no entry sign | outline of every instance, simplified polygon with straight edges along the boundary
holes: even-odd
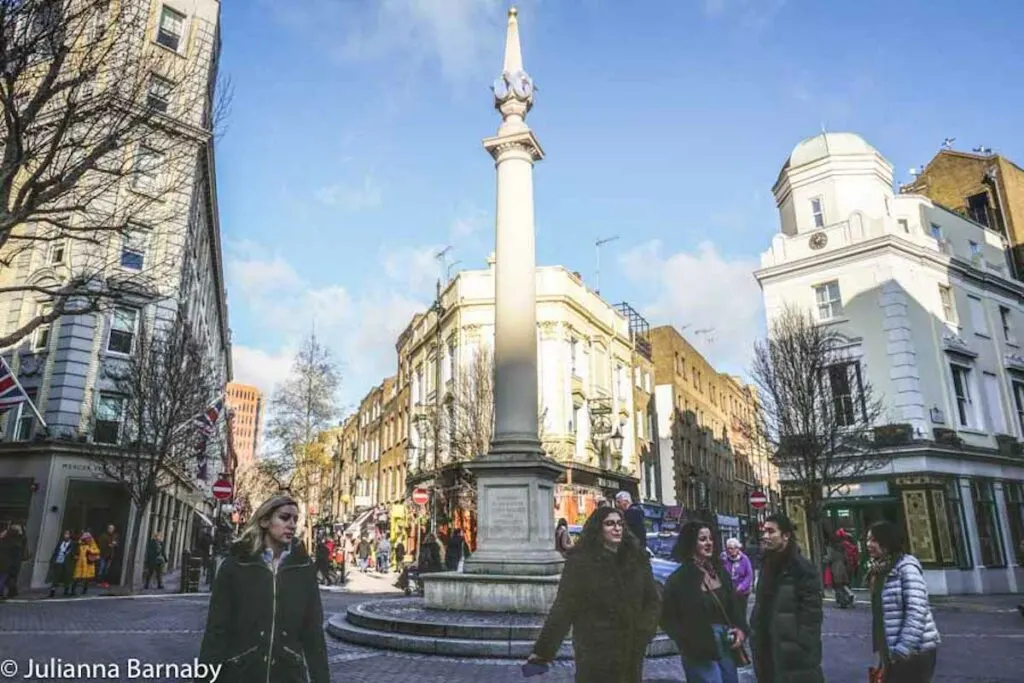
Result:
[[[426,505],[429,500],[429,493],[426,489],[420,488],[415,488],[412,494],[412,499],[415,504],[420,505]]]
[[[751,506],[756,509],[763,509],[767,504],[767,498],[763,492],[759,490],[755,490],[750,494],[749,501]]]
[[[220,479],[213,484],[212,491],[214,497],[219,500],[226,500],[232,497],[233,490],[233,486],[231,482],[224,479]]]

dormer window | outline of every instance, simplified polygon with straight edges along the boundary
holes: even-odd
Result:
[[[930,223],[930,233],[933,238],[937,240],[943,240],[943,236],[941,226],[936,223]]]
[[[823,202],[821,197],[815,197],[810,200],[813,219],[815,228],[823,228],[825,224],[823,209]]]

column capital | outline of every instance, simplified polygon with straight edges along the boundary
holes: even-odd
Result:
[[[532,162],[539,161],[544,158],[544,152],[533,132],[527,129],[527,130],[509,135],[500,135],[484,139],[483,146],[496,161],[500,161],[501,157],[512,154],[526,154]]]

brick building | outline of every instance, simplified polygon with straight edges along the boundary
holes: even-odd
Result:
[[[262,391],[254,386],[231,381],[227,386],[227,404],[232,413],[231,424],[232,438],[235,460],[234,465],[235,469],[252,462],[258,449],[264,408],[264,397]]]

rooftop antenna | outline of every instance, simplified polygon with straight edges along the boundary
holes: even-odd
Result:
[[[596,255],[596,266],[595,289],[595,293],[600,294],[600,273],[601,251],[601,247],[605,244],[612,242],[619,239],[618,234],[610,237],[599,239],[595,241]]]
[[[447,279],[449,282],[451,279],[451,272],[454,267],[462,262],[461,260],[456,260],[450,264],[448,264],[446,269]]]
[[[453,246],[448,245],[435,254],[435,258],[440,262],[441,266],[440,270],[441,274],[447,274],[448,270],[447,265],[447,257]]]
[[[974,153],[986,155],[991,154],[992,150],[991,148],[983,146],[979,146],[972,149]]]
[[[942,149],[952,149],[953,144],[957,138],[954,137],[945,137],[941,145]]]

